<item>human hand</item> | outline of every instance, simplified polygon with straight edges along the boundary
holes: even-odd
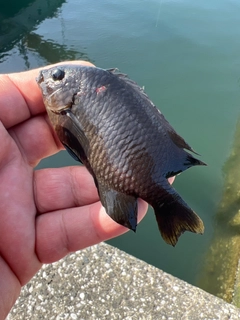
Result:
[[[4,319],[20,293],[21,286],[25,285],[41,267],[43,263],[49,263],[59,260],[69,253],[117,236],[129,230],[114,222],[107,214],[99,201],[98,195],[92,177],[84,167],[67,167],[56,169],[46,169],[34,171],[34,167],[38,164],[40,160],[57,152],[63,148],[60,142],[52,129],[45,112],[41,94],[35,79],[38,74],[39,69],[26,72],[6,75],[0,75],[0,215],[0,319]],[[137,212],[140,220],[147,211],[147,204],[139,199]],[[78,62],[84,64],[90,64],[86,62]]]

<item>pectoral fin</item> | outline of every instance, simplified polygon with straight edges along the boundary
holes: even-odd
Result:
[[[65,148],[68,153],[74,160],[79,162],[82,163],[82,162],[78,155],[67,145],[63,143],[63,144]]]
[[[113,220],[122,225],[136,232],[137,220],[137,200],[135,197],[131,196],[118,192],[114,190],[98,184],[98,188],[100,199],[107,213]]]
[[[71,131],[73,138],[74,136],[80,145],[81,145],[85,152],[85,154],[87,154],[89,146],[89,142],[85,134],[80,122],[76,117],[71,111],[67,110],[66,112],[66,116],[69,118],[70,122],[70,126],[67,130]]]
[[[65,110],[63,119],[60,123],[55,129],[58,135],[60,140],[68,152],[75,160],[85,164],[86,165],[89,146],[89,142],[80,123],[74,114],[69,110]]]

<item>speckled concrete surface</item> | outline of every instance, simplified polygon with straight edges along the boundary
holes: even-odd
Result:
[[[78,319],[82,320],[95,319],[126,319],[130,320],[159,319],[240,319],[240,310],[229,304],[158,269],[125,253],[106,244],[102,243],[71,255],[60,261],[51,265],[45,265],[29,284],[24,287],[20,297],[7,319],[11,320],[20,319],[28,320],[41,319]]]

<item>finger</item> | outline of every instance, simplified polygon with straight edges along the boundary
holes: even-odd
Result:
[[[35,80],[39,73],[39,71],[45,68],[53,67],[54,65],[44,67],[32,70],[19,73],[14,73],[0,76],[0,103],[1,107],[0,112],[0,119],[3,123],[6,128],[9,128],[15,125],[28,119],[32,116],[45,112],[45,108],[43,103],[42,96],[41,92]],[[69,61],[63,63],[89,65],[94,66],[90,63],[85,61]],[[64,64],[62,63],[58,63],[57,65]]]
[[[20,157],[20,153],[13,140],[0,121],[0,182],[0,193],[1,197],[0,206],[0,256],[7,262],[11,269],[18,278],[21,284],[25,284],[30,278],[39,268],[39,262],[34,254],[35,246],[35,225],[36,209],[33,199],[32,182],[32,169],[26,166]]]
[[[88,206],[55,212],[50,213],[38,216],[36,223],[36,252],[40,261],[43,263],[51,263],[60,259],[71,252],[76,251],[120,235],[128,231],[128,229],[118,224],[109,217],[99,202],[98,202]],[[142,200],[138,200],[138,216],[140,222],[147,210],[147,203]]]
[[[42,116],[37,116],[32,118],[27,121],[20,124],[9,129],[9,133],[14,140],[18,147],[21,152],[22,156],[30,166],[35,167],[40,161],[40,160],[56,153],[63,149],[63,146],[57,137],[53,129],[49,123],[46,113]]]
[[[23,96],[21,94],[17,87],[14,83],[10,76],[6,75],[0,75],[0,120],[6,128],[8,128],[29,118],[31,115],[30,111]],[[35,98],[36,103],[43,111],[43,107],[40,94],[37,94]],[[25,73],[26,83],[26,88],[29,89],[30,84]],[[32,93],[32,94],[37,92],[36,87]],[[32,83],[31,86],[32,88]]]
[[[52,155],[64,149],[64,148],[51,125],[46,113],[33,117],[7,130],[17,145],[19,150],[21,151],[21,155],[30,166],[35,167],[42,159]]]
[[[73,166],[69,167],[38,170],[34,172],[34,193],[36,206],[39,213],[45,213],[51,211],[87,205],[95,202],[99,200],[99,196],[92,177],[85,167],[81,166]],[[174,179],[174,177],[169,179],[171,184]]]
[[[168,182],[171,184],[174,182],[175,178],[175,176],[168,178]]]
[[[83,206],[89,204],[93,203],[99,200],[98,194],[92,177],[85,167],[81,166],[68,167],[51,169],[45,169],[34,171],[34,193],[36,206],[39,213],[44,213],[61,209]]]

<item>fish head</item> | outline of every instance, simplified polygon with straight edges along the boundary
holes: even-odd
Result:
[[[81,73],[79,73],[79,67],[66,67],[60,65],[52,68],[41,70],[36,80],[42,92],[43,100],[47,110],[58,114],[65,110],[69,109],[73,105],[76,95],[78,95],[81,90]]]

